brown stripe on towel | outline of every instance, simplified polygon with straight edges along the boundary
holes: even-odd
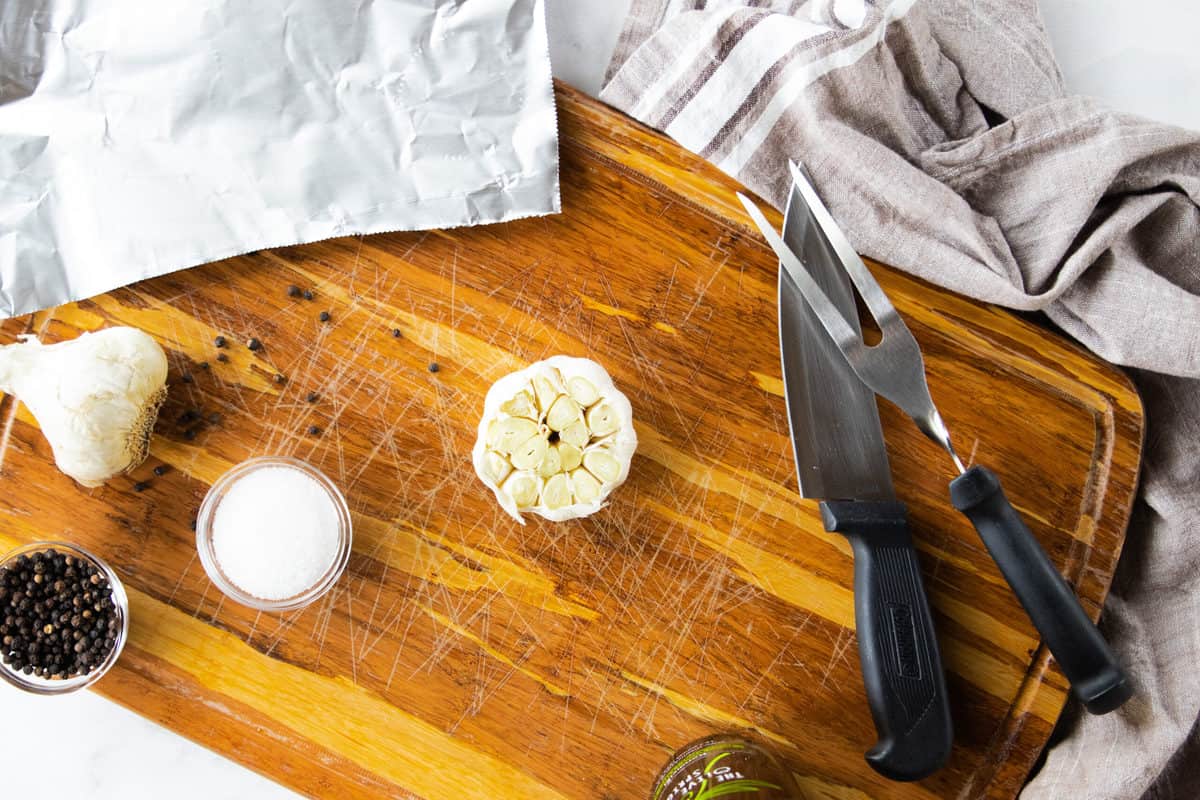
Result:
[[[775,62],[750,90],[715,136],[699,153],[703,158],[717,163],[740,137],[743,126],[751,125],[791,75],[793,66],[797,67],[851,46],[872,33],[878,20],[869,19],[856,31],[837,30],[803,41]]]
[[[673,103],[668,107],[660,118],[651,125],[663,130],[671,123],[724,62],[732,50],[758,23],[772,15],[768,12],[757,11],[747,15],[736,14],[723,24],[715,41],[715,53],[712,48],[701,52],[697,62],[706,61],[699,68],[698,73],[689,73],[682,81],[691,83],[682,92],[668,91],[664,97],[677,96]]]
[[[606,84],[611,80],[622,64],[662,26],[669,4],[669,0],[632,0],[626,24],[619,37],[604,78]]]

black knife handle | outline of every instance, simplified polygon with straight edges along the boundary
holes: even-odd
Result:
[[[910,781],[926,777],[944,764],[951,750],[953,734],[940,652],[918,562],[907,525],[906,507],[900,502],[825,501],[820,504],[825,529],[843,534],[850,540],[854,554],[855,621],[862,674],[879,741],[866,754],[866,761],[878,772],[891,780]]]
[[[1085,613],[1074,593],[1006,497],[997,476],[985,467],[976,464],[950,483],[950,494],[953,505],[968,517],[1070,683],[1074,694],[1091,714],[1103,714],[1115,710],[1131,697],[1133,689],[1124,671],[1097,628]]]

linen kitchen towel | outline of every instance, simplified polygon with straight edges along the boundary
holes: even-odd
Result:
[[[804,161],[829,206],[860,252],[972,297],[1045,315],[1102,357],[1129,368],[1142,394],[1149,424],[1141,483],[1125,549],[1104,615],[1103,628],[1132,675],[1139,695],[1116,713],[1095,718],[1068,707],[1059,739],[1021,796],[1029,800],[1057,798],[1200,798],[1196,729],[1200,699],[1200,356],[1200,134],[1104,109],[1087,98],[1066,95],[1034,0],[634,0],[601,97],[702,155],[782,208],[789,186],[787,159]]]
[[[493,222],[552,212],[559,209],[556,126],[543,0],[389,0],[345,4],[323,0],[200,0],[152,4],[137,0],[3,0],[0,4],[0,318],[87,297],[145,278],[245,252],[345,235]]]

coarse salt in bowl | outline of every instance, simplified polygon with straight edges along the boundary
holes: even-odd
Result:
[[[203,501],[197,520],[197,549],[205,572],[223,593],[240,604],[263,611],[278,612],[301,608],[327,593],[345,569],[351,552],[352,526],[348,507],[340,490],[327,476],[306,462],[290,457],[269,456],[249,459],[230,470],[214,483]]]

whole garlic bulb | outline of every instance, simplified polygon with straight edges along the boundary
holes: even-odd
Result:
[[[167,359],[161,347],[147,334],[134,328],[118,327],[81,335],[73,340],[45,346],[29,335],[13,346],[0,347],[0,392],[14,395],[28,407],[52,447],[58,468],[84,486],[93,487],[142,463],[148,453],[150,436],[160,407],[166,397]]]
[[[613,489],[625,481],[637,443],[629,400],[616,388],[604,368],[589,359],[555,356],[497,380],[487,394],[472,459],[478,476],[492,490],[503,509],[523,525],[522,511],[532,512],[555,522],[587,516],[600,509]]]

